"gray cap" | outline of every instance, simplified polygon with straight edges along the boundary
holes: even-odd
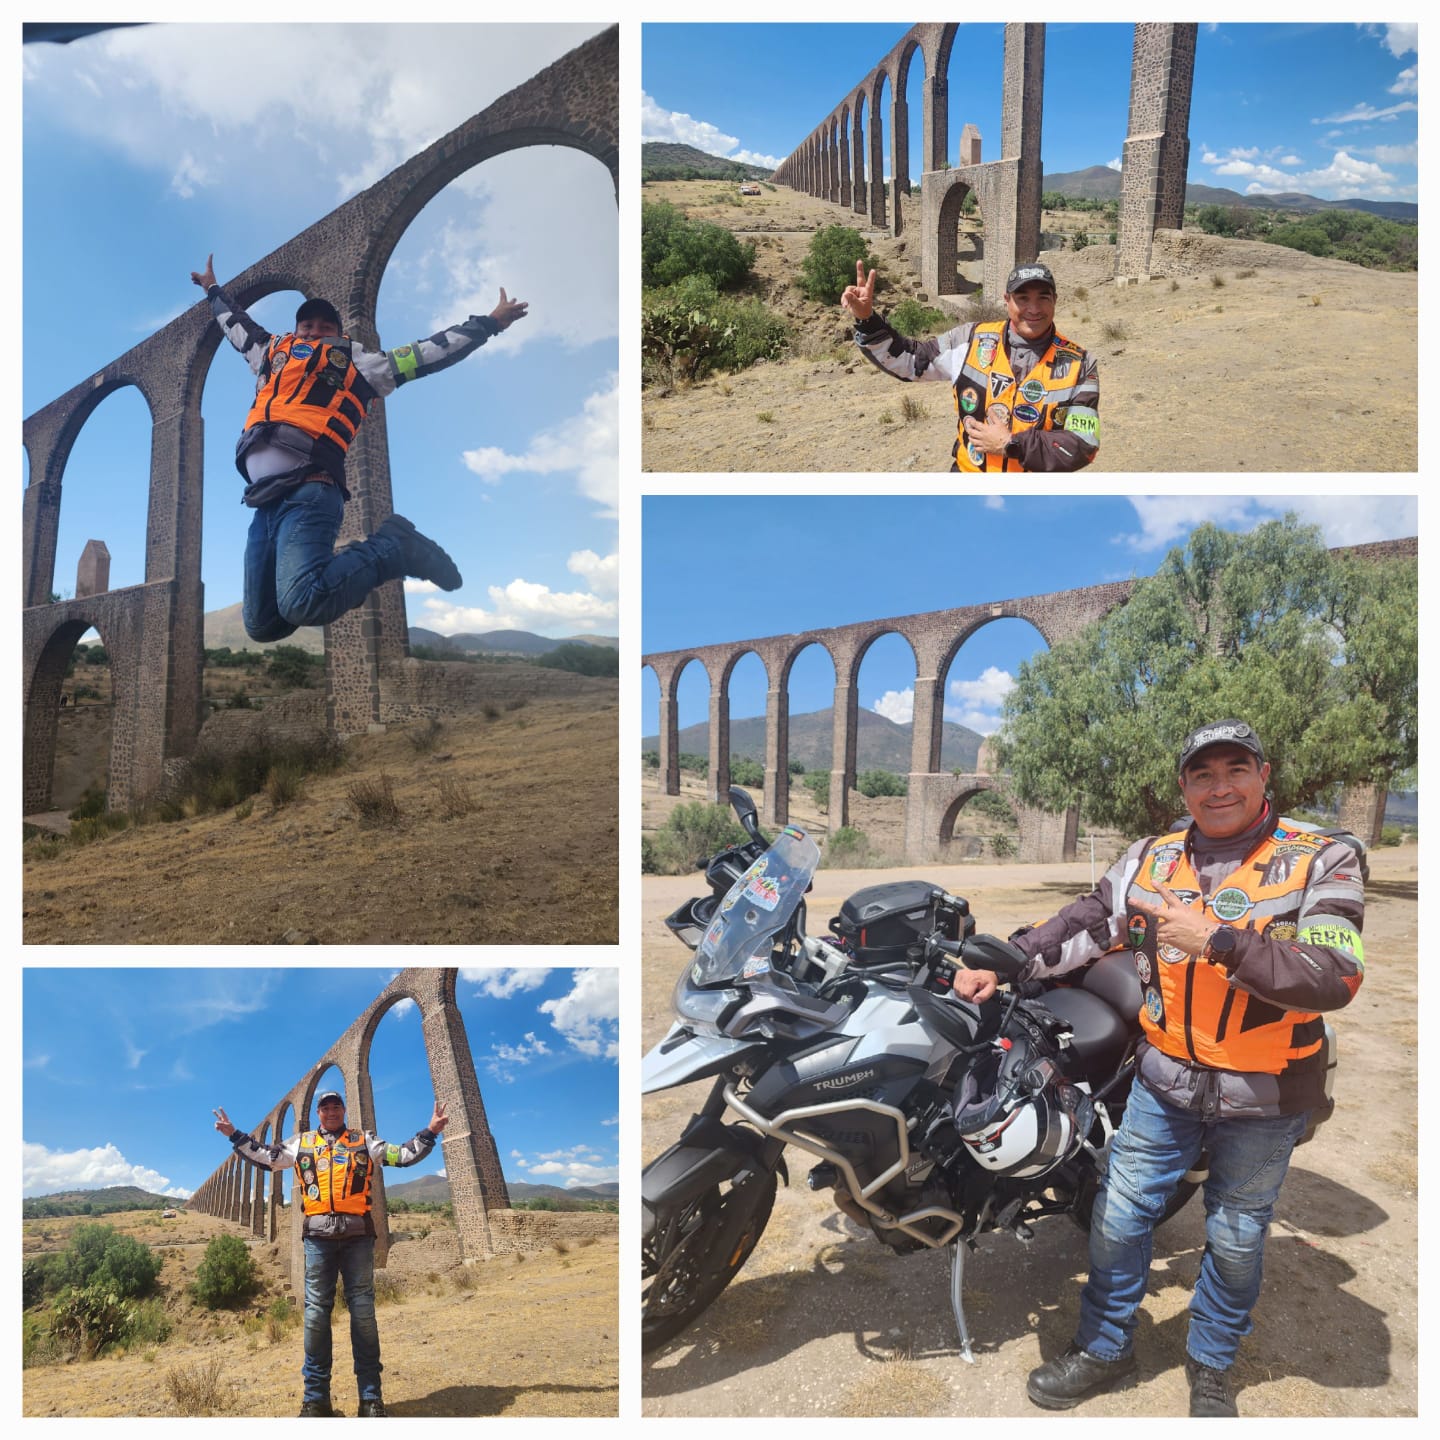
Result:
[[[317,1109],[328,1101],[332,1100],[344,1105],[344,1097],[338,1092],[333,1090],[329,1090],[320,1094],[316,1100],[316,1105]]]
[[[1178,772],[1182,774],[1203,750],[1222,744],[1235,745],[1253,754],[1258,763],[1264,763],[1263,747],[1253,729],[1243,721],[1231,718],[1218,721],[1200,727],[1191,733],[1183,742],[1177,765]]]
[[[1006,282],[1005,293],[1010,294],[1028,284],[1041,283],[1048,286],[1053,294],[1058,293],[1052,272],[1047,266],[1036,262],[1016,267],[1010,274]]]

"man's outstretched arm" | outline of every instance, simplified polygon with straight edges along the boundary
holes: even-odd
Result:
[[[528,302],[509,299],[502,287],[498,305],[487,316],[473,316],[430,337],[377,354],[357,346],[352,347],[352,362],[377,393],[383,397],[410,381],[435,374],[451,366],[528,314]]]
[[[244,356],[252,372],[258,374],[272,338],[271,334],[253,320],[245,311],[234,305],[219,286],[214,273],[212,252],[203,272],[191,271],[191,281],[204,290],[217,320],[230,343]]]
[[[271,1170],[281,1170],[291,1168],[294,1164],[298,1154],[299,1135],[281,1145],[265,1145],[238,1129],[229,1119],[222,1107],[211,1112],[216,1116],[215,1129],[230,1140],[237,1156],[248,1163]]]
[[[439,1135],[448,1122],[445,1105],[436,1100],[431,1118],[427,1126],[402,1145],[393,1145],[377,1137],[367,1136],[367,1147],[373,1158],[388,1166],[404,1167],[416,1164],[430,1154]]]

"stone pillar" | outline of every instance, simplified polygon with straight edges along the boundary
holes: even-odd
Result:
[[[88,540],[77,565],[75,599],[104,593],[109,590],[110,554],[103,540]]]
[[[910,180],[908,170],[909,135],[908,130],[908,103],[891,78],[892,98],[890,108],[891,157],[891,192],[894,202],[891,208],[892,218],[892,235],[899,236],[903,231],[903,219],[900,196],[910,194]]]
[[[832,765],[830,779],[829,818],[831,831],[848,824],[848,797],[855,780],[858,727],[858,688],[853,682],[837,682],[832,703]],[[841,662],[837,658],[836,667],[840,674]],[[846,673],[854,673],[847,664]]]
[[[982,137],[977,127],[970,122],[963,127],[960,143],[960,167],[982,164]]]
[[[836,134],[836,146],[839,169],[839,202],[842,208],[851,209],[852,199],[849,138],[847,120],[849,111],[842,111]]]
[[[708,749],[709,757],[706,796],[713,803],[728,804],[728,790],[730,783],[730,721],[728,688],[723,678],[718,682],[712,681],[709,705]]]
[[[853,171],[852,208],[855,213],[863,216],[867,210],[865,129],[861,105],[857,104],[853,115],[852,138]]]
[[[678,676],[672,675],[663,678],[659,712],[659,773],[662,778],[663,792],[668,795],[678,795],[680,791],[678,724],[678,704],[676,698],[665,691],[676,683]]]
[[[933,64],[930,56],[924,55],[926,72],[923,90],[922,139],[922,172],[947,169],[948,99],[948,79],[941,66]]]
[[[259,1239],[266,1240],[266,1214],[265,1197],[267,1176],[271,1173],[259,1167],[254,1167],[253,1192],[251,1212],[252,1218],[252,1234]]]
[[[763,809],[761,817],[767,825],[782,826],[788,822],[788,694],[785,688],[776,688],[773,682],[767,693],[766,720],[766,748]],[[779,671],[767,665],[773,675]]]
[[[884,228],[887,222],[886,207],[886,194],[884,180],[884,151],[883,122],[873,93],[871,98],[870,193],[870,217],[872,225],[878,228]]]
[[[51,481],[44,478],[39,464],[49,457],[32,454],[31,480],[23,495],[23,602],[26,607],[48,604],[53,585],[62,487],[58,480]]]
[[[1122,184],[1115,263],[1116,281],[1148,280],[1154,231],[1182,228],[1189,145],[1188,128],[1197,34],[1197,24],[1140,23],[1135,26],[1128,131],[1122,154]]]
[[[939,772],[943,717],[943,675],[931,674],[922,676],[917,674],[915,681],[912,720],[912,749],[910,765],[910,774],[933,774]]]
[[[1005,274],[1017,264],[1035,259],[1039,251],[1043,168],[1041,153],[1045,25],[1009,23],[1005,30],[1001,147],[1004,160],[1016,160],[1018,167],[1013,218],[1007,217],[1013,227],[1013,260],[1005,266]],[[991,249],[990,219],[986,216],[986,259]],[[986,295],[993,300],[998,296],[987,284]]]
[[[1345,786],[1341,799],[1338,818],[1339,825],[1353,834],[1367,847],[1375,845],[1381,837],[1387,789],[1384,784],[1353,784]]]

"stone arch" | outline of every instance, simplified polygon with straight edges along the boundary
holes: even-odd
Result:
[[[754,655],[759,661],[765,674],[767,692],[773,688],[772,676],[764,654],[756,646],[738,646],[725,657],[717,676],[712,675],[709,704],[707,787],[707,798],[714,803],[727,804],[730,782],[730,683],[736,666],[748,655]],[[767,745],[768,749],[769,716],[767,712]]]
[[[953,840],[955,822],[968,803],[981,793],[995,793],[1003,798],[1019,823],[1021,812],[1011,798],[1008,784],[999,776],[973,775],[964,777],[961,787],[945,808],[940,818],[938,840],[943,844]]]
[[[844,731],[837,726],[838,666],[834,651],[825,638],[816,636],[804,637],[795,645],[784,652],[775,686],[782,695],[787,723],[786,764],[783,775],[778,764],[776,782],[785,786],[787,816],[789,811],[788,796],[790,787],[788,725],[791,714],[791,680],[796,663],[810,651],[817,651],[829,662],[831,674],[832,716],[832,760],[831,764],[832,786],[835,769],[834,759],[838,734],[840,750],[844,749]]]
[[[104,401],[119,390],[130,388],[137,390],[145,403],[153,425],[156,419],[159,400],[156,381],[143,370],[136,369],[104,374],[99,383],[75,398],[44,458],[43,480],[59,485],[63,482],[63,474],[74,446],[87,422]],[[34,474],[34,457],[32,453],[32,478]],[[26,440],[27,453],[31,442]]]

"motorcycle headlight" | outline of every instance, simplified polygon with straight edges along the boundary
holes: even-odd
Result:
[[[682,1019],[717,1033],[723,1017],[744,999],[742,992],[733,988],[705,989],[692,986],[688,968],[681,976],[673,997],[675,1010]]]

